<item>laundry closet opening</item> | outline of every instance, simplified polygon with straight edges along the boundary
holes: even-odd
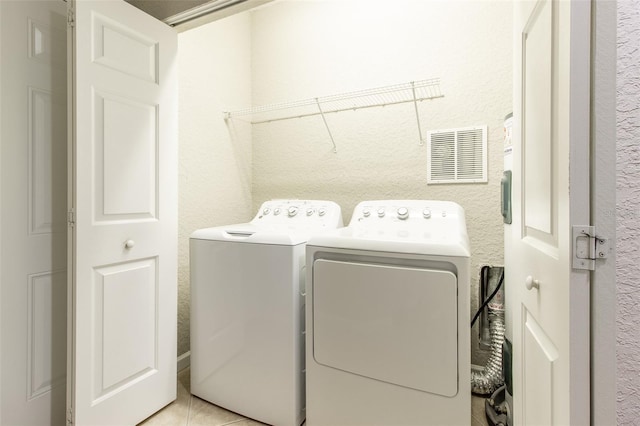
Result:
[[[471,310],[477,308],[477,284],[481,265],[503,265],[503,225],[500,213],[500,180],[503,169],[504,116],[512,110],[512,4],[508,2],[477,2],[403,1],[392,4],[382,1],[278,1],[180,33],[179,38],[180,88],[180,124],[179,355],[189,351],[188,315],[189,285],[188,236],[198,228],[248,221],[263,202],[273,198],[330,199],[341,205],[346,223],[358,201],[381,199],[427,199],[456,201],[465,209],[471,246]],[[420,131],[425,139],[428,131],[464,128],[472,126],[487,126],[487,183],[427,184],[428,143],[421,144]],[[290,107],[304,101],[408,84],[429,79],[438,79],[442,96],[428,100],[318,114],[318,106]],[[233,112],[253,107],[254,112],[284,105],[287,109],[275,112],[286,119],[258,123],[266,114],[237,115]],[[487,357],[485,350],[472,350],[472,364],[482,364]],[[473,332],[472,348],[477,348],[477,332]],[[344,101],[356,105],[359,99]]]

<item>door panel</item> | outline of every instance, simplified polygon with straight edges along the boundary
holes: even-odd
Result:
[[[141,377],[158,369],[157,361],[158,343],[156,330],[158,326],[156,304],[158,300],[156,272],[157,263],[155,258],[95,268],[94,295],[94,318],[96,342],[95,353],[99,355],[96,360],[95,374],[96,392],[94,402],[117,389],[130,385]],[[129,322],[131,318],[137,318],[134,323]]]
[[[54,93],[49,90],[44,90],[34,87],[29,87],[29,103],[28,107],[29,115],[28,141],[29,145],[29,174],[28,178],[29,192],[29,204],[30,234],[49,234],[53,232],[66,232],[66,196],[60,196],[61,189],[66,181],[66,109],[65,94],[60,92]],[[63,33],[56,32],[57,37],[64,37]]]
[[[523,32],[522,42],[523,72],[523,166],[524,170],[523,193],[524,219],[525,235],[546,242],[552,242],[554,229],[552,222],[556,215],[552,209],[558,204],[553,199],[553,158],[551,125],[552,99],[552,42],[553,34],[551,1],[541,2],[530,18]],[[527,121],[527,117],[536,118],[530,122]]]
[[[66,379],[65,359],[66,317],[66,270],[29,275],[27,326],[28,331],[27,340],[28,344],[27,357],[27,399],[34,399],[49,392],[54,388],[63,387]],[[62,411],[64,407],[60,406],[56,409]]]
[[[523,372],[523,393],[526,397],[523,402],[524,419],[527,419],[527,424],[538,425],[554,425],[552,412],[554,379],[554,363],[558,357],[558,350],[540,326],[525,309],[523,315],[524,332],[523,341],[523,365],[527,365],[527,370]]]
[[[78,0],[72,3],[75,15],[72,45],[74,60],[73,107],[74,111],[73,172],[75,225],[72,235],[74,259],[71,287],[73,304],[71,311],[73,340],[70,350],[71,390],[68,402],[76,424],[126,425],[138,423],[176,398],[177,254],[177,80],[176,71],[177,35],[174,30],[123,1]]]
[[[0,39],[2,54],[1,106],[0,189],[2,209],[1,218],[1,287],[0,350],[2,356],[0,368],[1,394],[0,425],[26,425],[63,424],[65,420],[66,332],[66,193],[67,187],[66,106],[66,5],[62,1],[1,1]]]
[[[154,218],[156,214],[158,197],[157,190],[157,142],[157,106],[153,104],[145,104],[122,97],[96,92],[94,96],[95,100],[95,112],[96,132],[94,141],[96,145],[94,151],[96,164],[95,177],[96,222],[104,221],[145,219]],[[133,163],[136,167],[125,167]],[[121,190],[126,187],[126,191]]]
[[[157,74],[159,65],[157,52],[158,42],[155,38],[149,37],[140,32],[106,16],[97,13],[94,18],[93,29],[93,54],[92,59],[94,63],[103,65],[126,74],[133,78],[148,82],[157,83],[159,78]]]
[[[540,0],[533,2],[514,2],[514,116],[513,139],[513,224],[505,226],[506,297],[508,336],[513,344],[513,424],[531,425],[550,424],[589,424],[589,272],[572,270],[572,225],[589,224],[589,77],[590,7],[587,1]]]

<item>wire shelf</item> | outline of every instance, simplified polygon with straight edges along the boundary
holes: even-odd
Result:
[[[334,147],[334,151],[337,149],[325,117],[325,114],[412,102],[414,103],[417,123],[420,136],[420,143],[423,143],[422,131],[420,125],[417,102],[443,97],[440,87],[440,78],[433,78],[424,80],[386,86],[315,98],[263,105],[224,113],[225,119],[232,119],[236,117],[250,117],[251,124],[258,124],[290,119],[321,115]]]

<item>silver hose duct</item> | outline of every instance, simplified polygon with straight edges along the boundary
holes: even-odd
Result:
[[[488,316],[489,322],[489,330],[491,342],[490,351],[490,355],[485,366],[478,370],[471,370],[471,389],[474,394],[489,395],[504,384],[502,373],[502,346],[504,341],[505,325],[503,305],[502,308],[494,309],[490,303]]]

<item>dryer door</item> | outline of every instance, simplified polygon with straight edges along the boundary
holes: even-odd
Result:
[[[313,277],[313,356],[318,363],[332,368],[397,385],[450,397],[458,393],[457,312],[457,277],[450,271],[318,259],[314,262]]]

